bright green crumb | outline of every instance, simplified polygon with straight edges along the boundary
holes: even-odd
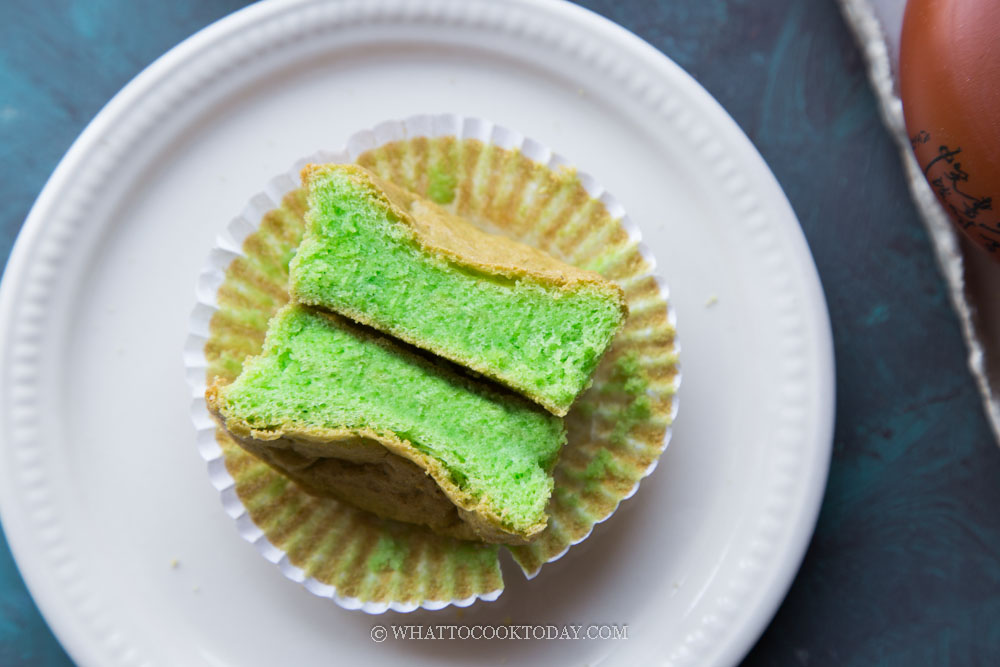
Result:
[[[447,172],[436,166],[430,168],[428,175],[429,179],[428,185],[427,196],[433,201],[438,204],[447,204],[453,201],[455,197],[455,189],[457,185],[457,178],[453,173]]]
[[[552,487],[551,471],[566,434],[560,419],[523,400],[464,377],[405,350],[384,337],[351,324],[338,317],[318,313],[297,304],[281,310],[270,323],[262,355],[248,360],[240,377],[220,391],[223,416],[242,420],[258,431],[285,428],[367,429],[381,433],[391,432],[442,463],[457,486],[488,506],[512,531],[523,531],[541,521]]]
[[[367,562],[368,569],[372,572],[395,571],[401,570],[409,550],[407,545],[403,542],[399,541],[388,535],[381,535],[374,549],[369,556]]]
[[[623,469],[621,465],[617,463],[609,450],[601,447],[582,471],[578,470],[568,470],[566,474],[571,478],[584,483],[585,491],[592,492],[600,488],[609,477],[627,477],[627,471]],[[572,506],[578,505],[578,500],[565,490],[557,487],[555,493],[562,500]]]
[[[628,396],[627,403],[614,414],[614,424],[609,439],[612,444],[622,445],[632,428],[648,419],[652,413],[652,403],[647,393],[649,382],[638,356],[635,352],[629,352],[615,361],[609,380],[602,387],[602,393],[623,393]]]
[[[325,167],[310,178],[306,235],[290,267],[290,289],[296,299],[353,317],[490,376],[563,415],[585,386],[624,317],[619,302],[605,290],[587,282],[565,290],[527,277],[517,280],[480,272],[430,253],[414,240],[389,207],[351,174]],[[431,195],[436,201],[449,193],[450,181],[444,173],[431,172]]]

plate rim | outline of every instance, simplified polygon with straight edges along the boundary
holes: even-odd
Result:
[[[835,406],[835,382],[832,328],[818,272],[795,213],[768,165],[736,122],[700,84],[669,58],[636,35],[596,13],[562,0],[510,0],[506,5],[529,13],[542,11],[557,14],[607,39],[607,43],[642,60],[644,64],[676,85],[684,85],[686,94],[702,102],[704,112],[725,128],[731,145],[761,181],[754,185],[767,191],[767,201],[782,214],[771,222],[786,227],[784,240],[792,245],[792,258],[799,260],[798,277],[808,298],[802,309],[815,330],[817,383],[824,386],[818,396],[811,445],[804,450],[812,454],[809,480],[797,515],[785,524],[791,535],[768,573],[773,581],[759,592],[755,602],[744,604],[744,620],[712,658],[716,663],[731,664],[743,658],[772,619],[798,571],[816,525],[832,453]],[[89,123],[57,165],[30,210],[12,248],[0,285],[0,327],[7,341],[0,351],[3,374],[0,383],[0,434],[10,433],[6,410],[10,404],[8,386],[12,357],[17,357],[10,336],[21,283],[25,281],[27,265],[43,236],[53,225],[46,215],[63,191],[72,191],[71,176],[89,156],[106,157],[111,150],[100,141],[119,117],[128,115],[145,95],[173,73],[190,65],[191,57],[245,27],[319,4],[316,0],[268,0],[237,11],[201,29],[159,57],[122,88]],[[81,664],[97,664],[104,652],[98,647],[95,632],[84,629],[81,618],[62,599],[63,588],[49,582],[50,566],[41,559],[29,558],[28,546],[36,532],[25,516],[12,510],[19,503],[12,484],[0,484],[0,515],[14,559],[37,606],[66,651]],[[412,15],[416,4],[407,1],[369,0],[368,7],[400,20]],[[441,0],[432,4],[432,12],[458,6],[451,0]],[[0,438],[0,453],[10,456],[10,438]],[[487,28],[497,28],[495,16],[479,23]],[[466,5],[480,9],[491,5],[477,0]],[[0,475],[11,480],[14,474],[6,465]]]

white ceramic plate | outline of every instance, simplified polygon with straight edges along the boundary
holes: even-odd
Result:
[[[796,219],[775,180],[746,137],[706,92],[664,56],[623,29],[569,4],[472,0],[329,2],[305,0],[254,5],[190,38],[151,66],[109,103],[64,158],[31,212],[8,264],[0,295],[0,508],[9,541],[35,599],[69,653],[83,665],[326,665],[347,662],[371,664],[733,664],[752,646],[787,590],[808,543],[824,486],[832,438],[834,379],[830,327],[818,278]],[[181,357],[195,277],[216,234],[256,190],[300,156],[341,145],[350,133],[385,118],[448,111],[491,118],[550,145],[613,190],[641,228],[671,289],[683,346],[683,409],[660,467],[608,523],[529,583],[505,562],[506,591],[499,601],[457,610],[374,617],[342,609],[286,580],[239,537],[209,484],[194,444]],[[372,624],[504,624],[628,624],[628,639],[565,641],[370,641]]]

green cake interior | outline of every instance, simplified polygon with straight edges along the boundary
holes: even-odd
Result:
[[[566,436],[560,419],[515,396],[503,394],[452,372],[338,317],[317,313],[303,306],[291,306],[279,312],[270,323],[262,355],[249,360],[240,376],[221,391],[224,417],[236,417],[258,430],[368,429],[380,433],[391,432],[442,463],[450,474],[452,483],[491,509],[509,529],[520,531],[539,523],[552,490],[551,470]]]
[[[621,307],[596,286],[583,284],[566,291],[528,278],[516,280],[477,271],[423,250],[405,225],[398,224],[391,209],[348,176],[332,170],[311,180],[306,236],[291,264],[291,291],[298,300],[350,315],[413,343],[485,373],[563,414],[587,382],[622,320]]]

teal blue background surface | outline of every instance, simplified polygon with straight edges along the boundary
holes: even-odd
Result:
[[[829,303],[837,359],[836,436],[829,482],[816,532],[796,581],[769,629],[746,659],[747,666],[899,665],[1000,665],[1000,450],[992,438],[965,362],[965,349],[924,231],[909,198],[896,150],[881,124],[859,54],[832,0],[587,0],[582,4],[639,34],[694,75],[733,116],[768,161],[796,211],[814,255]],[[105,102],[147,64],[186,36],[245,4],[234,0],[179,0],[137,3],[126,0],[8,0],[0,4],[0,145],[4,172],[0,184],[0,256],[5,260],[28,210],[63,153]],[[71,664],[32,602],[5,544],[0,545],[0,666]]]

